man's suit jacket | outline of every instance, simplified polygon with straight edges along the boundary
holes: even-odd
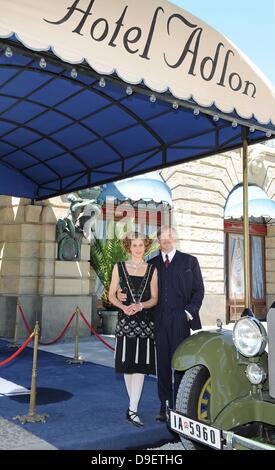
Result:
[[[171,296],[169,299],[169,309],[172,311],[181,311],[183,315],[186,315],[184,311],[185,309],[193,316],[193,320],[190,321],[190,326],[193,331],[201,328],[201,324],[199,312],[204,296],[204,286],[200,268],[197,258],[191,255],[176,250],[176,252],[169,268],[172,269],[172,289]],[[162,282],[161,275],[164,264],[161,253],[148,261],[156,267],[158,271],[159,303],[155,308],[156,315],[154,316],[157,323],[159,318],[161,322],[161,316],[165,314],[169,314],[169,312],[164,312],[165,307],[161,299],[161,294]]]

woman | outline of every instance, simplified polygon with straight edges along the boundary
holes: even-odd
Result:
[[[152,243],[148,238],[139,233],[135,232],[127,235],[123,241],[124,247],[132,255],[127,262],[119,262],[114,267],[109,292],[109,301],[114,305],[119,308],[118,321],[116,329],[115,372],[123,372],[130,403],[125,417],[136,426],[144,426],[137,413],[144,382],[144,374],[155,374],[155,359],[153,314],[151,308],[158,303],[158,290],[157,269],[143,260],[144,255]],[[119,301],[116,294],[119,287],[127,294],[127,299],[123,303]]]

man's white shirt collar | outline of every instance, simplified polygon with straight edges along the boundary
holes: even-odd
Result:
[[[171,262],[176,253],[176,249],[173,249],[171,252],[167,253],[168,254],[169,262]],[[185,309],[185,313],[187,317],[188,322],[193,320],[193,316],[186,310]],[[162,250],[161,252],[164,263],[166,259],[166,253],[165,254]]]
[[[171,262],[176,252],[176,248],[173,249],[173,250],[168,253],[167,254],[168,254],[169,262]],[[166,253],[165,254],[162,250],[161,252],[162,256],[164,263],[166,259]]]

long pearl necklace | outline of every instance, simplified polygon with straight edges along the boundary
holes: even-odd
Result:
[[[134,274],[136,274],[137,270],[144,262],[142,259],[139,263],[135,263],[131,261],[132,262],[128,263],[128,266],[132,268],[133,266],[134,270]]]

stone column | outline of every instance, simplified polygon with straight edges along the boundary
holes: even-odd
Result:
[[[0,196],[0,244],[1,248],[0,257],[0,335],[5,336],[13,336],[15,323],[16,308],[17,302],[22,303],[23,296],[26,309],[26,317],[31,324],[34,324],[37,296],[39,264],[39,256],[41,232],[40,219],[42,208],[41,206],[30,205],[30,200],[4,196]],[[24,328],[20,322],[19,335],[21,335]]]

